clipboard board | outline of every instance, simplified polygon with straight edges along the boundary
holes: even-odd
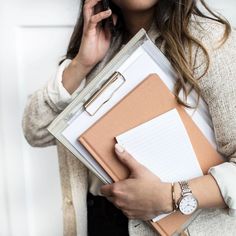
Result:
[[[104,183],[113,183],[111,178],[83,146],[78,144],[77,139],[80,133],[81,134],[114,106],[150,73],[157,73],[169,89],[172,91],[176,80],[174,71],[166,58],[150,39],[143,28],[120,50],[120,51],[105,67],[76,97],[67,107],[51,124],[48,128],[49,132],[71,152]],[[207,106],[203,100],[200,100],[200,104],[203,108],[201,114],[196,111],[193,115],[192,110],[186,110],[199,127],[212,145],[216,147],[211,121],[209,120]],[[188,98],[188,103],[195,103],[195,91],[192,91]],[[162,235],[166,235],[156,223],[151,223]],[[191,221],[190,219],[184,222],[181,228],[185,228]],[[191,219],[195,217],[200,212],[196,212]],[[143,66],[143,63],[147,63],[149,66]],[[135,74],[135,79],[132,80]]]
[[[116,55],[104,68],[75,98],[66,108],[63,112],[60,113],[56,119],[52,122],[48,128],[49,132],[71,152],[104,183],[112,183],[112,180],[86,150],[76,144],[76,138],[70,137],[69,138],[64,134],[70,133],[69,129],[74,129],[73,124],[79,116],[83,115],[82,123],[85,129],[86,128],[84,123],[85,119],[89,119],[90,125],[93,123],[113,106],[117,103],[134,87],[144,78],[147,73],[148,69],[141,71],[136,71],[136,67],[143,69],[143,60],[139,59],[149,60],[152,65],[152,71],[163,75],[163,78],[172,77],[174,82],[174,72],[169,62],[158,48],[154,44],[147,35],[145,30],[141,29]],[[108,102],[101,108],[102,112],[97,112],[94,116],[90,116],[87,112],[87,116],[83,114],[85,111],[84,104],[89,101],[94,94],[98,92],[102,87],[117,71],[126,79],[126,89],[123,91],[121,96],[115,96],[121,92],[123,86],[112,96],[112,106]],[[133,72],[140,75],[136,82],[136,84],[130,84]],[[171,81],[168,86],[172,86]]]

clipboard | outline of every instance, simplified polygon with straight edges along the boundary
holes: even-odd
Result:
[[[64,135],[71,126],[73,126],[73,122],[84,112],[84,105],[102,86],[115,72],[119,72],[126,80],[126,84],[129,87],[120,98],[113,99],[113,104],[109,108],[109,102],[103,106],[106,107],[102,114],[92,116],[84,117],[90,119],[96,118],[91,123],[93,123],[120,100],[136,85],[150,73],[157,73],[160,77],[164,79],[167,86],[170,90],[173,90],[174,84],[176,79],[175,74],[169,62],[158,48],[155,46],[146,33],[142,28],[131,40],[107,65],[77,96],[68,106],[51,124],[48,129],[50,133],[76,156],[87,167],[105,183],[112,183],[111,179],[93,159],[89,153],[82,149],[78,149],[76,142],[76,137],[74,137],[74,141],[69,140]],[[211,122],[208,117],[208,112],[207,107],[204,101],[200,100],[200,104],[204,107],[202,114],[195,113],[193,119],[195,119],[197,123],[201,123],[200,127],[205,135],[208,137],[212,145],[216,147]],[[136,84],[128,84],[133,76],[133,72],[135,75],[139,74],[138,79],[136,75]],[[149,62],[149,66],[143,67],[145,60]],[[118,91],[115,92],[114,96],[124,86],[121,86]],[[192,116],[192,110],[188,110],[189,114]],[[142,71],[137,71],[137,68],[141,68]],[[192,100],[194,105],[195,102],[194,97]],[[139,59],[143,57],[143,61]],[[192,99],[190,95],[188,99]]]
[[[111,178],[82,145],[78,146],[77,137],[81,134],[114,106],[150,73],[157,73],[169,89],[172,91],[176,80],[174,71],[169,62],[159,49],[155,45],[148,36],[145,30],[141,29],[119,52],[104,68],[75,98],[59,116],[54,120],[48,128],[49,132],[71,152],[104,183],[113,183]],[[211,121],[209,119],[207,106],[203,100],[200,100],[200,104],[203,108],[201,112],[196,111],[193,115],[193,110],[186,110],[202,131],[212,145],[216,147]],[[195,90],[188,97],[188,103],[195,104]],[[186,220],[182,227],[185,228],[192,220]],[[158,227],[156,228],[160,233],[162,228]],[[143,63],[148,63],[148,66],[143,67]],[[157,225],[153,223],[154,228]],[[161,234],[165,236],[164,231]],[[135,79],[132,80],[135,74]],[[198,212],[193,217],[200,213]]]
[[[48,128],[49,132],[71,152],[104,183],[112,183],[112,180],[106,173],[85,149],[77,146],[75,137],[68,138],[65,134],[70,128],[73,130],[73,124],[77,118],[81,116],[85,112],[84,105],[98,90],[102,89],[102,86],[117,72],[127,79],[125,83],[128,87],[119,98],[115,96],[121,92],[123,85],[112,95],[112,105],[109,107],[110,102],[106,102],[102,107],[102,111],[99,115],[97,111],[95,115],[91,116],[87,113],[82,122],[83,126],[85,119],[89,119],[93,123],[113,106],[121,100],[134,86],[144,78],[148,71],[137,71],[135,67],[143,68],[143,61],[141,66],[139,65],[140,61],[140,57],[150,61],[152,65],[153,71],[158,70],[157,72],[162,74],[164,78],[170,77],[174,79],[175,74],[169,62],[162,53],[151,40],[144,29],[141,29],[116,55],[104,68],[74,99],[66,108],[63,112],[60,113],[56,119],[52,122]],[[132,72],[139,74],[139,78],[136,82],[136,84],[129,84],[128,78],[132,78]],[[172,86],[171,81],[168,86]]]

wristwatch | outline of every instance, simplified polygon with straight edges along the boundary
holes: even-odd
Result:
[[[197,210],[198,206],[198,202],[197,200],[192,193],[191,189],[190,189],[187,181],[181,181],[179,182],[181,189],[181,196],[177,203],[177,207],[180,211],[181,213],[185,215],[189,215],[193,213]]]

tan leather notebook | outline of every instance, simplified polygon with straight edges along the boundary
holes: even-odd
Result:
[[[176,108],[184,124],[197,157],[203,173],[207,173],[208,169],[212,166],[222,163],[222,158],[203,134],[182,106],[178,104],[173,94],[156,74],[151,74],[131,91],[118,103],[80,136],[78,140],[91,154],[110,176],[115,182],[127,178],[128,174],[128,170],[118,161],[114,151],[115,137],[124,132],[156,117],[166,112]],[[162,235],[171,235],[185,223],[190,217],[182,215],[180,212],[175,212],[155,223],[151,222],[154,228]]]

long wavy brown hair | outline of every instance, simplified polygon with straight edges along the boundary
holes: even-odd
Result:
[[[200,95],[200,89],[198,83],[198,79],[202,78],[208,71],[210,63],[210,58],[207,50],[199,39],[195,38],[191,33],[189,29],[190,20],[192,16],[197,16],[201,18],[206,18],[220,23],[225,26],[225,32],[221,40],[222,44],[226,41],[231,31],[231,27],[228,21],[223,17],[211,10],[204,0],[159,0],[155,7],[156,8],[156,12],[154,21],[160,34],[159,40],[164,41],[165,43],[165,54],[171,63],[176,72],[178,78],[175,85],[174,93],[178,102],[186,107],[192,108],[196,108],[198,104]],[[81,0],[80,16],[76,24],[67,49],[66,58],[73,59],[77,54],[80,47],[83,30],[84,19],[83,18],[83,7],[85,0]],[[194,66],[192,62],[193,55],[192,54],[192,50],[193,46],[201,49],[205,56],[205,62],[204,60],[205,68],[204,73],[197,78],[194,75]],[[125,26],[121,10],[120,8],[110,1],[110,6],[112,10],[118,17],[118,22],[116,26],[117,33],[124,35],[125,30]],[[194,88],[198,95],[196,106],[189,105],[186,100],[188,95],[192,90]],[[183,88],[184,99],[180,98],[179,94]]]

